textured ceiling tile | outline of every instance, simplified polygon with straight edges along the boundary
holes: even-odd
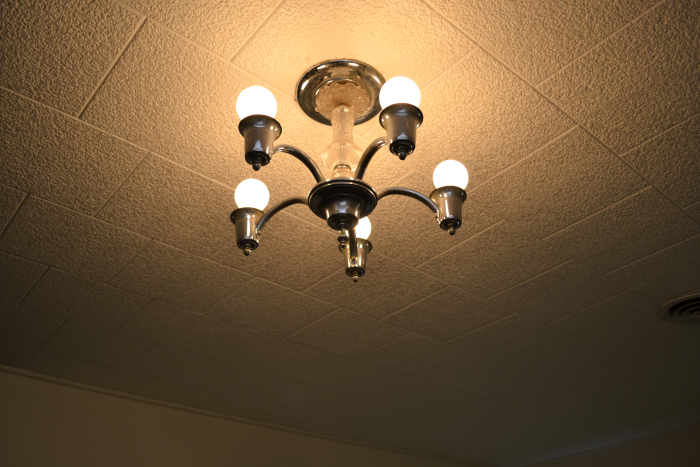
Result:
[[[693,205],[686,207],[685,210],[686,212],[700,222],[700,202]]]
[[[428,0],[436,8],[479,44],[487,49],[533,84],[538,82],[564,66],[653,5],[654,0],[611,2],[603,0],[580,2],[564,2],[553,5],[548,3],[484,1]]]
[[[448,385],[465,388],[472,387],[509,374],[513,372],[513,368],[486,358],[473,354],[469,354],[465,356],[431,369],[420,374],[421,378],[443,385]]]
[[[552,100],[604,141],[609,146],[618,153],[624,152],[700,111],[700,91],[695,80],[700,70],[700,36],[696,32],[700,12],[693,0],[668,2],[656,8],[634,24],[605,41],[589,53],[539,86]]]
[[[123,269],[112,280],[110,284],[169,303],[197,311],[205,311],[228,294],[242,285],[249,277],[248,275],[205,259],[154,241],[143,250]]]
[[[377,3],[366,0],[346,4],[328,1],[292,0],[284,3],[238,53],[233,62],[279,88],[289,95],[294,95],[297,81],[308,68],[324,60],[339,58],[352,58],[366,62],[373,66],[388,79],[397,75],[411,77],[420,87],[425,85],[474,47],[472,43],[438,14],[421,2],[414,0],[403,2],[394,1]],[[342,24],[342,40],[335,39],[339,34],[338,24]],[[260,50],[266,50],[265,59],[261,59]]]
[[[186,351],[197,353],[234,332],[239,327],[234,324],[158,301],[152,301],[147,305],[118,330],[120,333],[151,342]]]
[[[50,269],[39,281],[21,303],[23,307],[107,330],[115,330],[126,322],[149,302],[149,298],[131,293],[102,283],[95,282],[54,269]]]
[[[604,382],[619,379],[623,379],[633,374],[638,371],[638,367],[634,363],[612,355],[602,359],[576,367],[576,368],[552,375],[551,378],[564,384],[569,386],[588,391],[594,391]]]
[[[494,399],[483,399],[473,400],[454,408],[449,411],[453,416],[472,422],[478,422],[483,430],[483,422],[505,416],[515,410],[514,407],[501,401]],[[527,374],[524,374],[526,378],[519,378],[519,382],[527,381]],[[537,376],[533,381],[539,381]],[[495,387],[501,387],[500,384]],[[504,385],[503,389],[507,389]]]
[[[328,387],[335,387],[377,370],[374,366],[352,359],[321,351],[317,351],[284,367],[276,371],[278,374],[301,381],[312,384]]]
[[[226,395],[206,403],[200,408],[214,412],[248,419],[259,420],[267,416],[276,411],[282,408],[277,405],[262,401],[234,395]]]
[[[97,387],[110,389],[121,392],[131,393],[153,380],[153,376],[132,372],[119,368],[102,365],[87,361],[80,360],[73,366],[60,376],[60,378]]]
[[[8,187],[0,184],[0,235],[12,218],[27,194]],[[5,150],[3,155],[5,158]],[[2,167],[4,168],[4,163]]]
[[[507,316],[512,313],[492,303],[455,287],[449,286],[383,319],[385,321],[410,330],[416,333],[442,341],[447,341]]]
[[[344,258],[338,250],[337,233],[330,230],[325,231],[284,213],[275,216],[265,227],[260,239],[260,246],[247,258],[237,246],[235,240],[234,226],[230,225],[231,233],[227,235],[231,243],[210,257],[215,261],[300,291],[305,289],[342,267]],[[326,223],[316,217],[319,226],[326,227]],[[304,211],[308,211],[307,206],[300,206]],[[226,221],[230,223],[227,216]]]
[[[224,362],[206,357],[185,352],[158,345],[142,355],[127,366],[128,370],[149,374],[158,377],[191,384],[198,383],[222,371],[231,365]]]
[[[463,223],[455,236],[451,236],[439,227],[434,215],[428,208],[415,200],[400,196],[391,196],[382,199],[369,218],[372,223],[371,239],[374,251],[406,264],[415,266],[428,260],[434,256],[496,223],[500,220],[469,199],[463,206]],[[413,172],[402,179],[398,185],[417,191],[427,196],[434,190],[431,170]],[[420,237],[420,243],[415,241]]]
[[[378,419],[392,415],[403,409],[385,403],[370,399],[361,398],[357,398],[332,407],[323,411],[323,413],[329,416],[361,423],[371,422]]]
[[[136,15],[112,2],[64,0],[59,2],[15,2],[12,6],[6,5],[1,9],[0,62],[0,84],[47,104],[73,114],[78,113],[135,31],[140,19]]]
[[[645,181],[616,157],[582,130],[578,128],[571,132],[471,192],[472,199],[500,217],[508,219],[541,237],[545,237],[589,215],[642,189],[647,185]]]
[[[255,278],[224,299],[206,313],[212,316],[280,337],[285,337],[326,315],[333,310],[336,306],[301,293]]]
[[[228,216],[235,208],[234,199],[234,191],[159,157],[151,156],[142,162],[99,213],[97,217],[111,223],[142,234],[201,256],[207,257],[235,236],[234,228]]]
[[[82,276],[99,281],[107,281],[139,251],[148,242],[146,238],[76,212],[30,196],[22,206],[0,240],[0,250],[46,264]]]
[[[448,251],[421,265],[420,269],[425,272],[452,284],[470,291],[482,297],[488,297],[515,285],[566,261],[568,257],[547,245],[537,238],[518,230],[505,223],[500,223],[495,226],[461,243]]]
[[[483,399],[483,396],[467,393],[464,389],[451,386],[442,386],[438,385],[398,398],[392,402],[398,405],[419,411],[443,412],[463,404],[481,399]]]
[[[427,388],[433,385],[430,382],[414,377],[383,369],[378,370],[341,386],[338,389],[358,396],[386,402]]]
[[[549,244],[597,270],[605,273],[646,256],[700,232],[700,227],[690,217],[653,188],[648,188],[573,225],[558,232],[546,239]]]
[[[319,428],[325,426],[330,417],[320,414],[288,407],[284,407],[277,411],[261,415],[260,420],[269,423],[276,425],[309,432],[317,432]]]
[[[92,327],[68,321],[43,345],[43,349],[64,355],[111,366],[122,367],[132,361],[152,347],[151,343]]]
[[[214,2],[203,0],[194,1],[190,0],[169,1],[125,0],[125,2],[148,17],[160,22],[208,49],[225,57],[229,58],[239,49],[279,2],[279,0],[267,0],[252,3],[244,0],[221,2]]]
[[[136,390],[134,394],[149,398],[181,405],[193,407],[199,407],[223,396],[221,392],[195,386],[180,382],[157,378]]]
[[[22,369],[45,375],[58,377],[75,363],[77,359],[32,347],[0,341],[0,363]]]
[[[367,262],[368,266],[367,273],[358,283],[354,283],[346,274],[344,270],[338,271],[309,289],[309,294],[375,318],[379,319],[405,306],[442,288],[444,284],[434,278],[380,255],[376,253],[370,253]]]
[[[570,337],[566,337],[508,359],[503,362],[529,372],[546,376],[560,372],[601,359],[608,355],[605,351]]]
[[[558,382],[552,380],[538,375],[522,371],[517,371],[501,378],[493,380],[481,385],[469,389],[471,391],[484,396],[499,399],[503,402],[513,401],[556,389],[561,386]],[[484,401],[479,401],[474,404],[483,405]]]
[[[515,406],[527,410],[545,414],[565,413],[569,408],[589,403],[597,397],[589,393],[570,387],[562,386],[552,391],[535,395],[527,398],[510,402]]]
[[[64,322],[64,320],[53,316],[28,310],[12,305],[0,301],[0,340],[35,347],[40,347]]]
[[[232,365],[226,370],[212,377],[201,383],[201,386],[221,391],[225,393],[260,399],[266,397],[290,387],[297,383],[297,381],[281,376],[252,369],[237,365]]]
[[[582,308],[623,292],[624,288],[606,277],[591,270],[577,262],[571,261],[557,267],[492,297],[491,300],[501,304],[525,316],[540,322],[546,323]]]
[[[236,96],[247,86],[263,84],[248,74],[165,30],[147,22],[98,91],[83,117],[87,121],[116,134],[198,172],[234,187],[242,180],[254,177],[266,183],[270,189],[273,203],[285,197],[306,194],[315,181],[304,165],[288,155],[275,155],[271,164],[256,173],[245,161],[243,155],[243,140],[237,129],[238,119],[235,109]],[[291,142],[313,155],[320,152],[330,140],[331,128],[311,121],[291,98],[277,92],[278,111],[276,117],[283,126],[283,135],[278,142]]]
[[[276,393],[266,399],[270,402],[299,410],[304,410],[315,411],[322,410],[352,399],[354,396],[334,390],[305,383],[300,383]]]
[[[700,116],[695,116],[687,121],[631,150],[621,156],[661,191],[681,206],[687,206],[693,203],[700,202],[700,155],[699,151],[700,143]]]
[[[22,300],[48,268],[44,265],[40,264],[14,256],[0,253],[0,299],[5,302],[17,304]]]
[[[360,357],[362,361],[378,366],[408,374],[416,374],[462,356],[465,352],[457,348],[414,334],[410,334]]]
[[[500,361],[507,358],[562,338],[564,335],[548,327],[514,313],[513,315],[490,324],[451,341],[451,344],[465,349],[480,355]]]
[[[614,354],[632,361],[652,358],[682,346],[692,344],[700,341],[700,331],[691,327],[660,321],[649,326],[615,338],[614,338],[599,345]]]
[[[670,300],[681,296],[690,291],[695,290],[700,282],[700,236],[696,236],[606,274],[612,279],[621,284],[638,295],[660,306]]]
[[[343,309],[339,309],[315,322],[290,336],[290,340],[348,357],[356,357],[401,337],[409,332],[387,323],[373,319],[358,313]]]
[[[93,214],[104,204],[138,163],[146,156],[146,151],[44,107],[6,92],[0,91],[0,149],[3,154],[3,163],[0,167],[0,182],[31,193],[36,196],[88,214]]]
[[[294,361],[310,353],[315,350],[303,345],[246,328],[241,328],[236,332],[218,342],[204,351],[202,354],[225,361],[248,367],[265,371],[273,371]]]
[[[488,180],[574,126],[572,121],[509,71],[478,49],[454,66],[425,88],[421,106],[425,119],[419,130],[416,152],[405,160],[410,167],[431,174],[438,163],[445,159],[457,159],[465,165],[469,172],[469,187],[474,187]]]
[[[639,297],[629,292],[625,292],[619,295],[615,296],[549,323],[548,325],[562,332],[587,342],[596,344],[645,327],[658,321],[656,313],[658,307]]]

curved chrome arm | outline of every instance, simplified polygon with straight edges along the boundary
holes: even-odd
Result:
[[[363,178],[366,170],[372,158],[376,153],[380,149],[387,144],[386,137],[379,137],[372,142],[365,150],[357,166],[355,173],[354,178],[359,180]]]
[[[379,200],[386,196],[393,195],[401,195],[405,196],[410,197],[419,201],[426,205],[432,211],[437,214],[439,210],[438,206],[428,197],[418,192],[406,188],[398,187],[391,187],[383,190],[378,193],[377,198]]]
[[[316,181],[320,183],[325,180],[325,178],[316,163],[305,153],[299,149],[293,146],[285,144],[274,146],[272,153],[276,153],[283,152],[293,156],[302,162],[312,173]]]
[[[281,210],[287,207],[297,204],[307,204],[307,199],[300,197],[293,197],[282,201],[278,203],[272,207],[266,212],[261,216],[256,225],[256,231],[259,233],[264,227],[268,220]]]

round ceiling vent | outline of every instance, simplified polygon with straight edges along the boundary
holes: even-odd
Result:
[[[700,322],[700,294],[697,295],[687,296],[680,298],[668,303],[659,309],[658,314],[659,318],[669,321],[676,322],[685,322],[689,323],[696,322]]]

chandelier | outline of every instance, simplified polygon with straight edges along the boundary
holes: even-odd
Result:
[[[269,192],[264,183],[256,179],[243,180],[236,189],[234,196],[237,207],[230,217],[235,226],[237,245],[247,257],[258,247],[261,233],[270,219],[284,208],[297,204],[306,204],[314,214],[327,222],[328,227],[338,232],[339,249],[343,255],[346,273],[355,282],[365,274],[368,253],[373,249],[368,239],[371,229],[369,216],[382,198],[391,195],[407,196],[424,204],[433,212],[440,228],[453,235],[462,223],[462,205],[467,199],[468,170],[458,161],[448,160],[439,163],[432,176],[436,189],[428,196],[407,188],[393,187],[376,192],[363,178],[370,162],[379,149],[388,144],[391,153],[403,160],[415,151],[417,131],[424,118],[419,108],[420,92],[414,81],[404,77],[394,77],[387,81],[372,67],[359,61],[338,59],[323,62],[311,68],[299,80],[296,92],[298,104],[308,116],[321,123],[332,126],[333,134],[332,140],[320,157],[331,176],[326,178],[314,160],[301,150],[288,144],[273,146],[283,128],[274,118],[277,108],[273,94],[264,87],[252,86],[241,92],[235,105],[240,119],[239,130],[244,139],[245,160],[257,171],[271,162],[272,154],[285,153],[298,159],[310,170],[317,183],[305,197],[290,197],[264,211],[269,201]],[[386,135],[375,139],[363,152],[353,141],[353,126],[368,121],[379,113],[380,125],[386,130]]]

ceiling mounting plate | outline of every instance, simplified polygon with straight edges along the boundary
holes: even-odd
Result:
[[[379,102],[379,92],[385,81],[382,75],[371,66],[358,60],[346,59],[336,59],[322,62],[312,67],[302,76],[297,85],[296,93],[297,101],[304,112],[314,120],[326,125],[331,125],[330,112],[335,105],[347,105],[353,109],[355,116],[355,125],[363,123],[371,119],[378,114],[381,109]]]

